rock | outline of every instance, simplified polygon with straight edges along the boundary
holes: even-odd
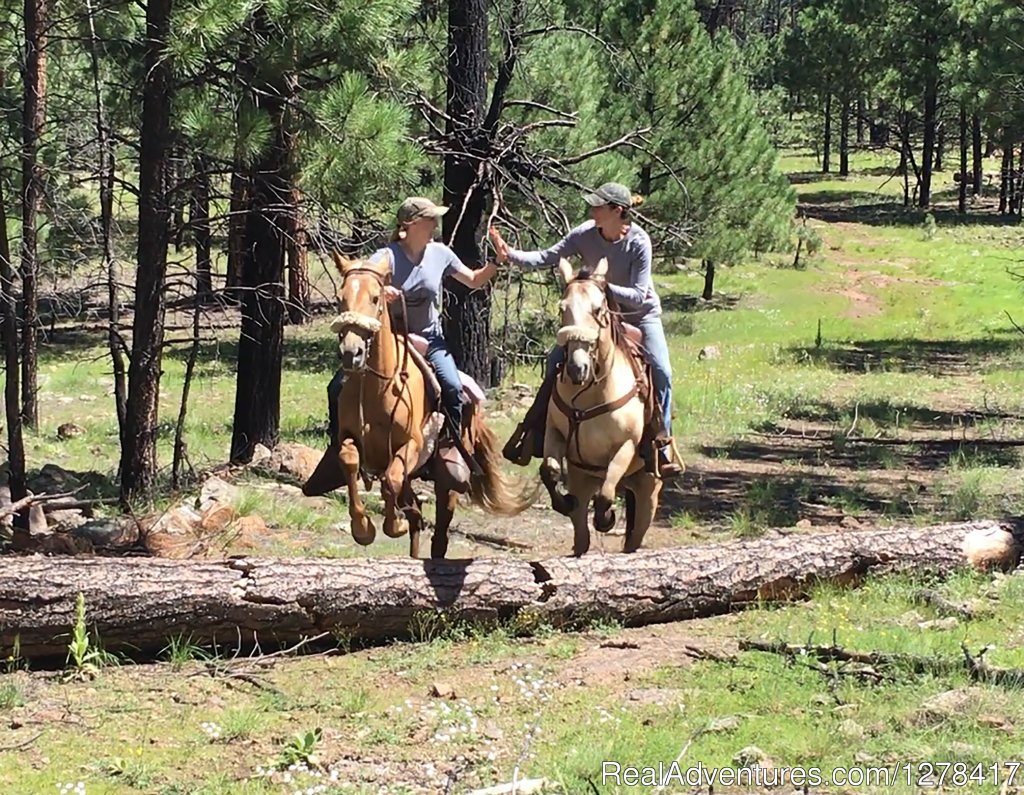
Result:
[[[238,519],[235,523],[235,528],[238,533],[239,541],[254,546],[257,541],[268,533],[269,529],[260,515],[249,515]]]
[[[952,742],[949,748],[952,758],[964,761],[968,760],[972,761],[984,759],[986,756],[985,752],[973,745],[961,742]]]
[[[138,539],[138,528],[134,520],[127,518],[101,518],[87,521],[72,530],[72,535],[77,538],[82,539],[97,547],[112,547],[127,546],[135,543]]]
[[[216,476],[212,476],[203,483],[196,506],[202,513],[209,509],[213,504],[230,505],[238,499],[239,489],[233,485]]]
[[[735,730],[739,728],[741,721],[739,716],[732,715],[712,720],[706,731],[709,732],[725,732]]]
[[[284,474],[303,482],[307,481],[319,463],[322,456],[322,452],[301,444],[291,443],[282,443],[275,446],[268,459],[259,464],[259,468],[277,474]]]
[[[852,516],[844,515],[840,522],[840,526],[845,528],[852,529],[861,528],[861,522]]]
[[[698,354],[698,360],[713,359],[718,359],[721,355],[719,348],[716,346],[704,346]]]
[[[49,512],[47,515],[51,528],[55,530],[72,530],[81,526],[91,521],[81,510],[75,509],[62,509]]]
[[[745,768],[757,766],[763,768],[769,768],[774,767],[771,759],[763,750],[756,746],[753,745],[745,747],[735,754],[732,761],[740,767]]]
[[[43,466],[37,474],[28,479],[28,487],[34,494],[51,494],[72,492],[82,487],[82,481],[78,474],[69,471],[57,465],[51,463]]]
[[[219,532],[225,529],[236,517],[236,511],[232,505],[218,502],[211,502],[208,506],[202,513],[199,528],[205,532]]]
[[[923,621],[917,625],[923,630],[936,630],[945,631],[955,629],[961,624],[955,616],[943,617],[945,618]]]
[[[871,764],[877,762],[877,757],[865,752],[858,751],[854,755],[854,761],[859,764]]]
[[[917,726],[935,726],[951,718],[961,717],[966,713],[972,710],[976,710],[983,702],[985,695],[985,690],[979,687],[966,687],[942,692],[926,700],[914,714],[913,721]]]
[[[919,625],[926,620],[917,610],[909,610],[894,621],[901,626]]]
[[[187,506],[179,506],[155,517],[143,521],[144,532],[143,541],[146,548],[150,553],[158,556],[172,558],[182,558],[189,557],[195,549],[198,541],[197,530],[201,521],[201,514]]]
[[[1021,546],[1011,533],[999,527],[991,527],[973,530],[963,539],[962,550],[969,564],[977,570],[982,571],[998,570],[1009,571],[1016,567],[1021,557]]]
[[[64,423],[57,427],[56,432],[57,437],[62,440],[66,440],[80,435],[84,433],[84,429],[74,423],[68,422],[69,423]]]
[[[845,719],[838,725],[837,730],[841,736],[848,740],[855,741],[862,741],[867,735],[866,729],[857,722],[850,719]]]
[[[795,526],[802,529],[808,529],[813,527],[811,520],[805,518],[798,521]]]
[[[431,685],[430,696],[452,700],[456,699],[457,697],[455,689],[450,684],[441,682],[436,682]]]
[[[629,690],[626,694],[626,698],[631,701],[639,703],[660,706],[672,705],[678,702],[682,696],[677,690],[658,688],[636,688]]]
[[[258,466],[262,464],[270,458],[272,454],[270,449],[261,443],[258,443],[254,446],[250,466]]]
[[[1009,722],[1006,718],[996,715],[983,715],[978,718],[978,724],[986,727],[1003,731],[1007,733],[1013,733],[1014,729],[1013,724]]]

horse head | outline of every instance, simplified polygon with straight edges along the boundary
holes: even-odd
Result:
[[[593,271],[582,269],[574,274],[569,262],[563,258],[559,264],[559,270],[566,286],[560,303],[561,323],[557,338],[558,345],[566,348],[565,372],[574,385],[580,386],[600,376],[603,363],[600,343],[603,337],[610,337],[611,315],[606,292],[607,259],[602,258]]]
[[[368,365],[371,344],[383,327],[387,305],[385,288],[390,282],[390,267],[387,260],[377,262],[348,259],[337,252],[333,252],[333,258],[342,278],[341,285],[337,292],[340,313],[331,324],[331,331],[338,335],[341,366],[344,371],[360,371]]]

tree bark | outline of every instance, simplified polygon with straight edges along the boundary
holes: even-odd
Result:
[[[822,173],[830,173],[831,151],[831,122],[832,94],[830,92],[826,94],[824,117],[823,149],[822,168]]]
[[[207,160],[203,155],[196,155],[193,162],[194,174],[194,184],[191,201],[190,214],[190,224],[193,235],[196,263],[196,300],[200,302],[208,301],[213,294],[212,275],[212,256],[210,220],[210,181]]]
[[[918,206],[925,209],[931,205],[931,185],[936,135],[938,92],[938,78],[934,70],[930,70],[926,80],[923,124],[924,128],[920,183],[920,191],[918,199]]]
[[[285,261],[292,220],[292,160],[286,108],[296,89],[295,79],[285,76],[278,84],[262,86],[252,94],[251,101],[269,115],[274,133],[273,139],[254,164],[251,174],[252,204],[246,216],[245,243],[242,260],[243,296],[233,428],[230,456],[232,463],[249,462],[256,444],[274,447],[278,438],[280,415],[280,395],[285,313]]]
[[[452,209],[442,219],[443,238],[466,266],[475,269],[481,267],[480,230],[484,217],[487,186],[478,179],[478,158],[462,156],[459,149],[472,154],[486,148],[486,119],[488,6],[484,0],[451,0],[448,5],[447,134],[461,143],[451,147],[445,158],[443,202]],[[448,279],[445,294],[444,332],[458,367],[483,384],[491,384],[490,349],[490,288],[470,290],[460,283]]]
[[[979,196],[983,194],[982,183],[983,179],[982,134],[980,117],[975,113],[972,117],[973,159],[973,171],[974,181],[972,189],[974,194]]]
[[[242,285],[242,262],[245,239],[246,216],[251,204],[251,187],[248,176],[241,164],[237,162],[231,178],[231,191],[228,227],[228,250],[225,289],[229,292]]]
[[[840,146],[840,176],[845,177],[849,175],[849,141],[850,119],[851,104],[849,98],[844,98],[841,105]]]
[[[308,235],[306,228],[305,216],[302,210],[303,202],[302,192],[297,189],[292,189],[292,212],[287,251],[289,288],[288,303],[288,319],[291,324],[304,324],[309,317],[309,310],[311,290],[308,267],[307,246]]]
[[[857,100],[856,113],[856,143],[861,146],[864,143],[866,103],[863,95],[859,95]]]
[[[999,210],[1000,214],[1006,214],[1008,210],[1009,200],[1011,195],[1013,160],[1013,147],[1008,144],[1004,146],[1002,164],[1000,175],[1000,201]]]
[[[998,526],[988,522],[929,527],[802,535],[624,554],[540,560],[497,559],[432,561],[401,559],[329,560],[264,558],[203,562],[129,558],[114,559],[25,557],[0,559],[0,648],[6,655],[18,636],[23,657],[65,656],[78,592],[84,595],[88,623],[108,651],[128,649],[142,656],[160,651],[171,637],[188,632],[196,644],[216,643],[224,649],[258,640],[264,649],[326,632],[340,632],[357,641],[409,637],[423,617],[444,610],[452,619],[478,623],[510,618],[522,610],[558,625],[586,618],[607,617],[631,627],[714,615],[757,604],[803,598],[821,581],[850,586],[866,575],[902,571],[943,576],[967,565],[961,546],[970,531]]]
[[[943,162],[945,143],[945,123],[937,123],[934,162],[934,172],[939,172],[943,170]]]
[[[165,52],[170,26],[172,0],[149,0],[146,11],[146,39],[139,176],[139,229],[134,318],[125,432],[122,442],[121,475],[121,498],[126,504],[131,496],[149,490],[154,484],[157,472],[156,448],[160,374],[164,331],[165,299],[164,293],[169,237],[170,210],[168,203],[168,160],[171,144],[170,110],[173,90],[172,65]]]
[[[968,130],[966,109],[962,102],[960,106],[959,125],[960,157],[960,181],[958,199],[958,211],[961,215],[966,214],[967,205],[968,159]]]
[[[22,420],[27,427],[37,428],[39,424],[38,397],[38,219],[43,199],[42,170],[39,158],[39,143],[45,129],[45,109],[47,90],[47,33],[49,25],[47,0],[24,0],[24,17],[26,54],[25,61],[22,157],[22,237],[20,266],[22,286],[21,360]]]
[[[715,275],[715,265],[713,261],[706,259],[703,262],[705,271],[703,292],[701,297],[705,300],[711,300],[713,296],[713,292]]]

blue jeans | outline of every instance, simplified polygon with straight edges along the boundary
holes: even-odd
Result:
[[[649,316],[636,323],[643,336],[643,344],[647,352],[652,368],[653,385],[664,420],[665,435],[671,436],[672,385],[672,372],[667,342],[660,316]],[[557,346],[549,352],[546,370],[546,378],[551,378],[560,364],[565,360],[566,348]]]
[[[427,359],[435,373],[441,388],[441,401],[442,409],[454,429],[461,430],[463,401],[462,383],[457,366],[444,338],[439,334],[425,335],[428,342]],[[337,400],[343,387],[344,379],[344,371],[339,368],[327,387],[328,399],[329,437],[331,442],[336,441],[338,430],[338,419],[336,415]]]

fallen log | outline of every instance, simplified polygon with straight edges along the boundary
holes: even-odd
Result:
[[[508,619],[520,613],[558,625],[601,617],[636,626],[722,613],[754,603],[802,598],[819,581],[852,584],[867,574],[904,570],[943,575],[977,560],[966,541],[981,534],[988,541],[1001,534],[1012,541],[1009,529],[990,521],[917,528],[800,535],[661,550],[532,561],[497,559],[428,561],[403,558],[346,560],[252,558],[202,562],[140,558],[10,557],[0,558],[0,651],[7,655],[17,646],[23,657],[65,656],[74,621],[76,595],[84,594],[89,627],[107,650],[154,655],[176,636],[190,637],[192,643],[232,649],[290,644],[326,631],[353,641],[424,636],[451,621],[480,623]]]

